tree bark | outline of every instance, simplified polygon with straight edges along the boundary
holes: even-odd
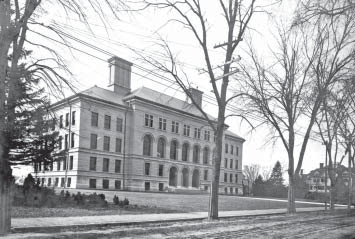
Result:
[[[295,198],[295,186],[294,177],[293,173],[289,173],[289,181],[288,198],[288,203],[287,212],[288,214],[292,214],[296,213]]]

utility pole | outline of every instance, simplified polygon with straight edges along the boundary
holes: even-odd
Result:
[[[348,215],[352,214],[351,213],[351,203],[352,196],[351,198],[352,191],[351,193],[352,187],[352,180],[351,163],[351,149],[350,140],[348,143],[348,154],[349,152],[348,159],[349,176],[348,187]]]
[[[325,141],[326,150],[325,165],[325,210],[329,209],[328,208],[327,203],[327,189],[328,173],[328,168],[327,164],[328,158],[328,152],[327,154],[328,150],[327,151],[328,147],[328,143],[329,142]]]

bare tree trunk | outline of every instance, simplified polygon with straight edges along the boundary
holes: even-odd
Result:
[[[296,213],[295,198],[295,186],[294,177],[293,173],[290,173],[289,171],[289,181],[288,198],[288,203],[287,212],[288,214],[292,214]]]

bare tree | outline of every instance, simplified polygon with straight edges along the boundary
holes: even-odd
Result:
[[[207,7],[210,2],[195,0],[173,1],[163,0],[160,1],[145,1],[147,7],[152,7],[156,9],[162,9],[170,11],[177,18],[168,20],[168,22],[177,22],[190,31],[197,42],[202,53],[205,67],[202,71],[207,75],[206,83],[210,82],[211,90],[214,94],[215,101],[218,106],[218,115],[216,120],[210,118],[201,106],[196,102],[190,91],[190,80],[179,67],[176,55],[173,52],[166,41],[158,43],[162,48],[168,60],[167,62],[158,61],[156,58],[143,56],[144,61],[163,72],[169,74],[203,115],[211,128],[213,129],[216,141],[216,153],[213,159],[213,172],[210,196],[209,219],[218,219],[218,196],[223,137],[225,128],[226,110],[227,105],[239,95],[228,96],[228,90],[230,77],[238,71],[231,66],[238,58],[238,48],[248,28],[249,23],[255,13],[263,10],[263,6],[256,6],[256,0],[243,1],[241,0],[220,0],[217,4],[219,8],[212,11],[207,11]],[[219,29],[225,29],[222,42],[211,48],[211,41],[212,35],[208,32],[211,25],[208,20],[209,16],[212,18],[222,16],[224,23],[218,26]],[[219,51],[224,56],[223,63],[213,58],[213,51]]]
[[[244,165],[243,173],[245,176],[248,181],[249,179],[249,182],[253,183],[260,174],[260,165],[254,164],[250,164],[252,165]]]
[[[16,83],[20,77],[18,68],[20,59],[23,55],[25,44],[31,43],[27,39],[27,32],[31,25],[37,25],[46,26],[36,21],[36,14],[40,14],[41,6],[45,3],[40,0],[27,0],[23,1],[13,0],[4,0],[0,2],[0,235],[6,235],[10,230],[11,225],[10,208],[10,196],[11,169],[9,165],[9,142],[14,116],[16,93]],[[101,1],[91,0],[86,3],[78,0],[57,0],[52,2],[65,10],[66,14],[74,14],[85,23],[88,25],[86,11],[85,4],[89,7],[104,20],[106,13],[102,11],[102,6],[107,5],[114,15],[116,7],[110,1],[105,0],[103,5]],[[46,65],[45,60],[41,59],[32,64],[34,74],[41,77],[48,86],[60,93],[62,84],[70,86],[70,82],[63,77],[52,68]],[[50,47],[41,45],[55,55],[51,60],[58,63],[58,67],[64,70],[68,70],[62,63],[60,59]],[[30,44],[39,45],[35,41]],[[119,0],[116,4],[122,4]],[[48,27],[47,29],[55,30]]]
[[[264,65],[256,55],[255,51],[251,48],[251,58],[253,62],[253,70],[243,67],[246,78],[246,87],[249,93],[247,99],[248,105],[246,114],[257,112],[263,118],[265,123],[274,130],[274,136],[280,139],[288,155],[288,171],[289,181],[288,204],[288,213],[296,212],[294,191],[295,181],[295,175],[299,175],[306,150],[317,115],[330,87],[338,80],[346,76],[352,61],[351,47],[354,25],[352,18],[348,17],[329,22],[323,19],[318,21],[312,26],[304,27],[300,26],[286,31],[280,29],[279,36],[279,51],[271,53],[275,61],[268,66]],[[296,152],[297,138],[301,146],[297,157]]]

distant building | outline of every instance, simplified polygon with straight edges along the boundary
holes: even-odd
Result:
[[[51,105],[51,109],[57,119],[55,130],[59,130],[61,139],[57,150],[66,150],[67,156],[61,160],[52,164],[46,169],[37,164],[37,177],[43,185],[58,187],[113,190],[146,191],[210,190],[212,176],[212,158],[215,148],[213,131],[197,107],[190,103],[151,89],[144,87],[131,91],[131,71],[132,63],[118,57],[109,58],[110,71],[109,90],[95,86]],[[223,154],[221,165],[220,192],[228,194],[242,194],[242,160],[244,139],[226,129],[226,125]],[[198,104],[202,104],[202,92],[196,89],[190,89]]]

